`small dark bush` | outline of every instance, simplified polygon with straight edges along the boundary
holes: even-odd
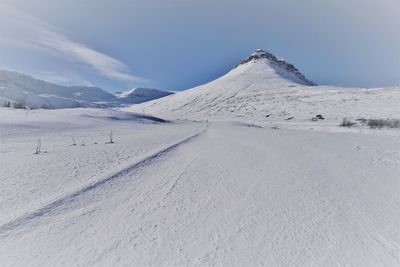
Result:
[[[113,136],[113,131],[111,130],[109,134],[109,142],[106,143],[108,144],[113,144],[114,143]]]
[[[368,121],[368,120],[364,118],[361,118],[356,120],[358,121],[362,124],[360,125],[367,125]]]
[[[12,104],[13,108],[18,109],[26,109],[25,102],[23,101],[19,101],[15,102]]]
[[[347,118],[343,118],[342,120],[342,124],[341,122],[340,126],[345,127],[350,127],[356,124],[354,123],[356,122],[353,122],[349,119]]]
[[[370,127],[372,129],[391,128],[400,128],[400,120],[398,119],[371,119],[359,118],[361,119],[357,119],[357,120],[361,125]]]
[[[378,128],[379,129],[386,127],[387,128],[400,128],[400,120],[392,119],[385,119],[387,120],[381,119],[369,119],[367,123],[367,124],[370,128],[374,129]]]

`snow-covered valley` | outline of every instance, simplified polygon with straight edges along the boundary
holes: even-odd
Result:
[[[272,129],[269,123],[255,125],[233,122],[198,122],[184,121],[164,122],[118,111],[89,109],[61,110],[38,110],[30,111],[1,109],[0,188],[0,260],[3,266],[122,266],[293,266],[396,266],[400,264],[400,216],[399,212],[400,134],[398,130],[382,130],[342,128],[333,123],[301,123],[281,122],[278,129]],[[34,154],[38,138],[42,141],[42,153]],[[113,144],[108,144],[110,130],[114,131]]]
[[[0,262],[2,266],[400,266],[400,153],[400,87],[367,89],[317,86],[292,65],[262,50],[257,50],[228,73],[215,81],[173,95],[141,89],[118,94],[119,101],[126,103],[137,99],[162,98],[122,108],[107,109],[83,108],[57,110],[0,108]]]

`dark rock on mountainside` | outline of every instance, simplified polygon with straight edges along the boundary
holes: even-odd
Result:
[[[271,64],[276,66],[287,71],[287,72],[291,73],[306,84],[310,86],[314,86],[318,85],[309,80],[293,65],[283,60],[279,59],[272,54],[265,51],[261,49],[257,49],[255,52],[248,57],[243,60],[237,65],[234,67],[236,68],[241,65],[243,65],[253,61],[262,60],[268,60]]]

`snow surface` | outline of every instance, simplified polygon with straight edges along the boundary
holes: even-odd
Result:
[[[279,130],[271,129],[268,124],[256,126],[252,124],[224,122],[198,123],[187,121],[161,123],[154,119],[120,111],[88,109],[31,111],[0,109],[1,146],[0,151],[0,261],[3,266],[248,266],[399,266],[400,262],[400,179],[400,130],[341,129],[328,123],[319,124],[319,129],[312,129],[305,123],[280,122]],[[42,139],[42,153],[34,155],[37,138]],[[114,131],[115,144],[106,144],[110,128]],[[75,137],[77,145],[73,147],[71,137]]]
[[[37,208],[65,194],[71,193],[93,182],[104,176],[108,176],[117,169],[156,151],[187,136],[192,130],[184,126],[179,126],[179,132],[174,130],[178,125],[170,123],[160,123],[157,118],[109,110],[80,109],[64,110],[55,110],[47,113],[42,110],[26,111],[22,110],[2,109],[0,114],[1,122],[1,169],[0,174],[2,178],[0,191],[3,198],[0,205],[0,224],[18,217],[29,211]],[[39,155],[33,155],[39,138],[41,140],[43,153]],[[109,132],[113,130],[115,144],[106,144],[109,140]],[[25,167],[17,167],[13,164],[18,161]],[[162,131],[162,135],[158,135],[158,131]],[[73,145],[74,138],[76,146]]]

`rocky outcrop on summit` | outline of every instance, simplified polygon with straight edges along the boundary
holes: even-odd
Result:
[[[257,49],[255,52],[245,59],[243,60],[237,65],[234,67],[236,68],[241,65],[247,64],[247,63],[260,60],[268,60],[271,66],[274,67],[279,68],[288,72],[294,75],[306,85],[310,86],[314,86],[318,85],[309,80],[293,65],[283,60],[279,59],[272,54],[265,51],[261,49]]]

